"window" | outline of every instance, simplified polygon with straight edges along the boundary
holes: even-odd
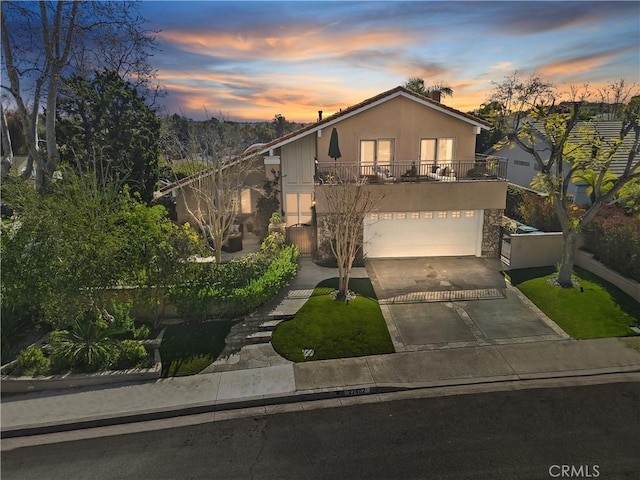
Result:
[[[310,223],[312,218],[311,210],[313,199],[313,195],[310,193],[286,193],[286,220],[288,226],[300,223]]]
[[[528,167],[530,166],[530,162],[518,160],[514,160],[514,164],[517,165]]]
[[[370,219],[373,221],[377,221],[379,218],[378,214],[376,213],[371,213],[370,215]]]
[[[383,216],[383,220],[392,220],[393,216],[393,214],[391,213],[384,213]]]
[[[421,139],[420,144],[420,159],[421,163],[425,163],[441,161],[449,161],[453,160],[454,138],[428,138],[426,139]]]
[[[461,212],[459,211],[452,211],[451,214],[451,218],[460,218],[461,216]]]
[[[438,218],[447,218],[447,212],[445,211],[442,211],[438,212]]]
[[[423,212],[423,218],[426,219],[432,219],[433,217],[433,212]]]
[[[372,140],[360,140],[360,155],[361,175],[372,175],[375,173],[374,168],[376,165],[391,166],[394,161],[394,155],[395,143],[394,139],[376,139]]]
[[[420,213],[418,212],[411,212],[411,214],[410,218],[413,219],[419,219],[420,217]]]
[[[397,213],[397,218],[398,220],[402,220],[406,219],[406,214],[404,213]]]
[[[247,188],[242,188],[240,195],[240,213],[252,213],[252,200],[251,189]]]
[[[467,218],[471,218],[475,217],[475,212],[473,211],[466,211],[465,213],[465,217]]]

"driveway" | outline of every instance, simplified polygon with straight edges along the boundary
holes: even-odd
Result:
[[[408,259],[372,259],[367,262],[367,271],[378,297],[397,351],[405,351],[528,342],[565,339],[569,337],[543,314],[516,289],[507,285],[501,271],[499,260],[473,257],[423,257]]]

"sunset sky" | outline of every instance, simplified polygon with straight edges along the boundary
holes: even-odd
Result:
[[[278,112],[291,121],[309,122],[316,120],[318,110],[323,110],[325,116],[403,83],[411,76],[423,77],[427,84],[445,82],[453,88],[454,96],[443,99],[447,104],[464,111],[473,110],[486,101],[493,84],[516,70],[526,73],[538,72],[562,89],[571,84],[589,83],[594,90],[622,77],[628,82],[640,82],[640,2],[485,2],[342,2],[283,2],[143,1],[140,12],[149,20],[149,29],[157,30],[160,49],[152,59],[159,81],[170,92],[165,101],[167,113],[180,113],[195,119],[217,116],[235,120],[271,120]]]

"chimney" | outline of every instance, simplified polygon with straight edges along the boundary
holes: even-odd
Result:
[[[322,121],[322,116],[323,112],[324,111],[320,110],[318,112],[318,121]]]
[[[435,90],[431,92],[430,93],[430,98],[435,101],[440,103],[441,101],[441,93],[439,90]]]

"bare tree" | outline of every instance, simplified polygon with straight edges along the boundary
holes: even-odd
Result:
[[[353,263],[363,244],[363,226],[366,216],[375,210],[382,196],[366,183],[366,177],[352,182],[343,182],[336,178],[333,183],[322,186],[317,192],[317,204],[322,213],[318,215],[318,222],[324,230],[324,234],[329,240],[331,250],[337,260],[339,281],[338,298],[346,301]]]
[[[501,112],[499,120],[506,134],[506,141],[501,145],[514,144],[532,156],[539,168],[539,172],[533,183],[535,187],[546,192],[553,203],[557,217],[562,227],[564,245],[558,280],[559,285],[570,287],[578,235],[604,205],[611,202],[624,187],[640,178],[640,98],[634,98],[625,108],[618,137],[608,140],[600,133],[596,122],[584,122],[579,125],[580,115],[590,92],[587,86],[571,88],[569,102],[555,104],[560,97],[551,84],[534,75],[523,81],[516,72],[495,87],[492,99],[500,104]],[[571,201],[567,188],[576,174],[584,176],[588,172],[594,177],[591,194],[593,201],[586,209],[577,208]],[[612,180],[610,167],[615,155],[623,152],[626,160],[622,173]]]
[[[56,114],[58,95],[63,83],[63,76],[73,70],[117,64],[118,72],[147,79],[152,73],[146,61],[153,39],[143,31],[141,19],[131,14],[132,2],[86,2],[78,0],[59,2],[1,2],[1,23],[4,78],[9,81],[1,87],[11,94],[21,120],[28,149],[28,161],[24,176],[28,178],[36,167],[36,184],[41,190],[46,187],[58,165],[58,154],[56,138]],[[46,153],[41,150],[38,135],[38,126],[41,118],[40,111],[43,106]],[[109,48],[104,48],[103,42],[111,43]]]
[[[635,83],[629,84],[622,78],[619,80],[607,83],[605,87],[598,89],[598,93],[602,107],[607,109],[606,115],[608,120],[623,120],[624,105],[627,104],[630,98],[637,89],[637,85]]]
[[[233,232],[233,227],[240,212],[241,194],[244,187],[260,191],[260,186],[254,184],[255,176],[263,166],[255,155],[236,155],[238,148],[241,143],[238,130],[225,128],[218,119],[191,126],[187,140],[181,139],[177,132],[165,128],[163,132],[163,145],[166,156],[174,166],[180,164],[180,168],[189,172],[196,172],[179,181],[177,188],[189,217],[204,234],[214,250],[216,262],[220,262],[223,245],[228,241]]]

